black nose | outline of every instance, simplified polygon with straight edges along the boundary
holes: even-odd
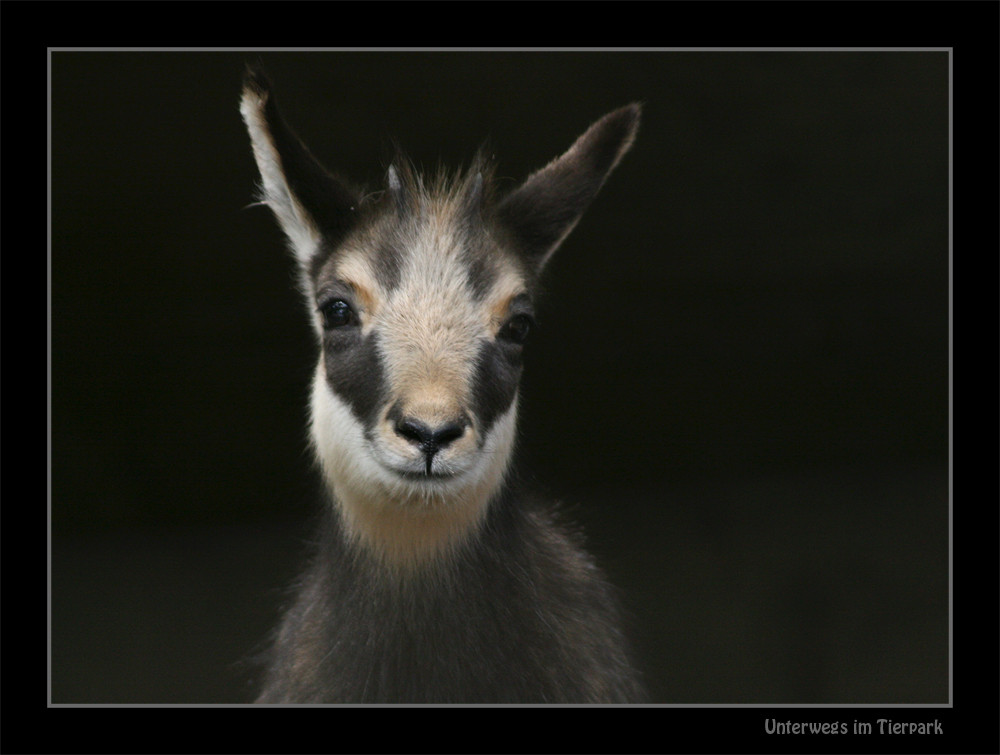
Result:
[[[413,418],[403,417],[395,422],[395,432],[409,441],[419,446],[425,457],[427,471],[429,475],[433,458],[436,453],[463,435],[466,427],[469,423],[464,419],[456,421],[450,421],[433,428],[422,422]]]
[[[466,423],[462,421],[453,421],[445,423],[433,429],[421,421],[410,418],[402,418],[395,424],[395,431],[408,440],[421,446],[425,453],[434,453],[447,445],[464,434]]]

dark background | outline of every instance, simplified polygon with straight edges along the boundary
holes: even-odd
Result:
[[[266,208],[249,208],[257,175],[237,106],[244,61],[262,60],[287,118],[326,165],[359,180],[378,181],[393,137],[424,167],[465,164],[489,136],[503,176],[519,180],[567,148],[597,116],[633,100],[646,104],[639,138],[550,266],[523,383],[519,441],[527,477],[565,503],[586,528],[591,548],[622,590],[652,697],[663,703],[948,703],[949,695],[949,58],[947,52],[367,52],[55,52],[51,64],[51,696],[54,703],[206,703],[251,701],[255,669],[246,662],[274,624],[284,589],[296,573],[315,506],[305,423],[314,344],[281,235]]]

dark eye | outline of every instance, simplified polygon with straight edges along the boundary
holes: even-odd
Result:
[[[319,310],[323,318],[324,327],[328,329],[342,327],[353,323],[357,320],[351,306],[346,301],[339,299],[335,299],[320,305]]]
[[[498,337],[509,342],[520,345],[524,344],[534,323],[532,316],[522,313],[514,316],[502,327],[498,334]]]

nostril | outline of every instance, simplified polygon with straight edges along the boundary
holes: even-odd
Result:
[[[456,422],[450,422],[437,429],[433,434],[433,438],[432,442],[438,447],[443,447],[449,444],[463,435],[465,430],[465,424]]]
[[[412,419],[404,418],[396,422],[395,429],[396,433],[413,442],[419,444],[424,445],[433,443],[434,435],[430,428],[418,421]]]

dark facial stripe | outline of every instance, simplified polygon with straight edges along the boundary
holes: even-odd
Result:
[[[347,403],[355,416],[368,430],[374,426],[387,389],[384,371],[377,345],[377,338],[374,333],[363,339],[358,328],[352,328],[350,332],[331,331],[324,338],[325,366],[328,384],[335,394]]]
[[[312,281],[315,283],[318,279],[324,267],[334,252],[335,246],[328,241],[324,241],[318,247],[316,251],[308,263],[308,272]]]
[[[483,253],[475,254],[467,247],[464,260],[468,283],[475,299],[479,301],[483,301],[492,288],[497,276],[496,265],[489,259],[488,255]]]
[[[396,289],[399,285],[404,256],[399,251],[400,244],[393,243],[390,239],[379,245],[378,251],[372,258],[375,276],[384,291],[388,292]]]
[[[376,279],[384,291],[391,291],[398,287],[402,272],[404,242],[395,238],[402,235],[396,221],[391,218],[383,206],[366,207],[364,214],[369,217],[359,220],[359,227],[349,242],[353,246],[372,250],[368,255]],[[341,244],[334,240],[324,239],[309,263],[308,271],[314,283],[319,286],[326,270],[326,276],[335,275],[332,262]]]
[[[521,348],[515,345],[496,342],[484,342],[479,351],[473,387],[473,404],[481,436],[486,436],[497,418],[510,408],[516,392],[521,372]]]

